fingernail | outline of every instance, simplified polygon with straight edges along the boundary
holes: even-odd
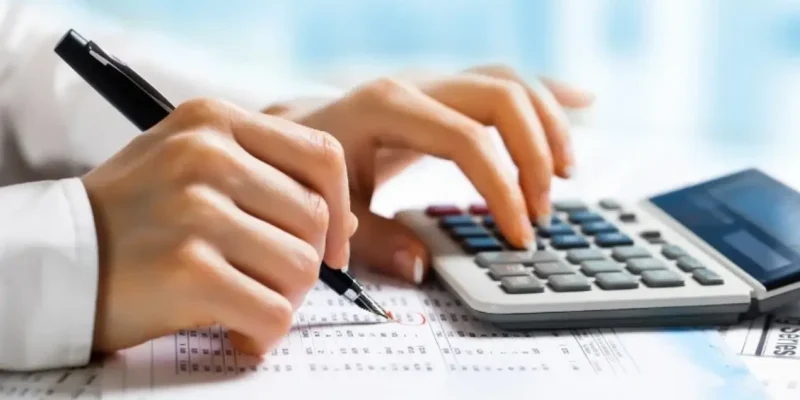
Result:
[[[350,225],[351,227],[350,236],[354,235],[359,225],[359,221],[355,214],[351,213],[350,214]]]
[[[421,258],[415,256],[410,251],[404,250],[399,250],[394,255],[393,261],[395,269],[402,272],[406,277],[410,273],[413,283],[420,284],[423,274]]]
[[[546,214],[548,215],[543,215],[537,218],[537,226],[541,227],[546,229],[550,227],[551,223],[551,218],[552,218],[550,214]]]
[[[422,261],[420,257],[415,257],[413,271],[413,277],[414,283],[418,285],[422,283],[423,277],[423,265]]]
[[[347,273],[349,270],[349,264],[341,268],[341,271]]]
[[[526,249],[530,252],[535,252],[537,249],[537,244],[535,240],[532,240],[526,244]]]
[[[570,165],[566,167],[564,171],[565,172],[565,176],[568,180],[569,179],[574,177],[575,169],[573,165]]]

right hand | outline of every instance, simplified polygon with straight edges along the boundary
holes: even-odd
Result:
[[[170,116],[134,140],[111,159],[83,177],[95,218],[100,258],[100,275],[93,349],[104,353],[126,348],[175,331],[219,323],[230,330],[229,338],[237,350],[260,356],[278,343],[290,328],[294,311],[317,281],[322,259],[335,269],[349,264],[349,241],[358,223],[351,211],[343,149],[334,137],[280,118],[247,112],[229,104],[211,100],[193,100],[179,106]]]

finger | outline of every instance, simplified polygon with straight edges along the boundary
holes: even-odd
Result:
[[[321,195],[325,200],[330,213],[330,219],[324,259],[331,267],[342,268],[349,263],[349,234],[355,218],[350,211],[349,187],[343,149],[337,140],[327,133],[311,129],[284,119],[265,115],[248,113],[243,110],[237,110],[231,120],[232,131],[237,141],[250,153],[257,158],[279,169]]]
[[[330,212],[325,199],[319,194],[311,190],[276,168],[254,157],[237,144],[233,139],[219,138],[201,139],[214,143],[207,146],[213,147],[213,152],[194,167],[200,178],[232,199],[237,206],[249,214],[278,228],[314,246],[321,261],[326,249],[326,238],[329,227]]]
[[[565,112],[548,88],[536,80],[529,82],[518,76],[512,69],[500,66],[490,66],[469,70],[469,73],[482,75],[510,82],[523,88],[531,102],[541,122],[547,139],[552,151],[554,162],[554,169],[557,175],[563,178],[569,178],[574,172],[575,161],[569,136],[569,122]]]
[[[207,210],[214,210],[204,212],[207,223],[202,233],[221,253],[227,261],[249,277],[279,293],[290,301],[294,308],[298,308],[302,303],[305,296],[318,280],[321,256],[312,245],[273,225],[250,215],[240,209],[225,196],[209,188],[195,188],[199,193],[194,196],[206,203]]]
[[[550,220],[550,204],[549,195],[554,163],[549,141],[524,88],[517,84],[509,81],[487,76],[474,74],[463,74],[439,80],[435,84],[424,86],[424,91],[444,104],[486,125],[494,125],[500,134],[511,157],[519,169],[519,181],[525,195],[529,212],[538,217],[540,224],[546,225]]]
[[[355,200],[353,206],[361,225],[352,239],[353,254],[358,256],[358,262],[377,272],[416,284],[421,284],[429,274],[429,258],[426,246],[409,228],[399,222],[376,215],[371,212],[368,205],[364,205]]]
[[[516,246],[526,246],[533,242],[533,233],[522,193],[518,185],[504,169],[486,128],[477,122],[455,111],[414,88],[391,80],[382,80],[357,90],[347,101],[355,102],[354,108],[364,110],[360,123],[364,130],[374,135],[371,140],[381,147],[409,149],[454,161],[486,200],[488,205],[493,211],[498,224]]]
[[[287,299],[231,266],[218,251],[211,246],[198,242],[193,247],[194,256],[202,262],[205,281],[201,286],[202,306],[208,310],[213,319],[231,331],[229,336],[236,349],[248,354],[261,355],[267,352],[280,342],[291,327],[293,316],[292,306]]]
[[[583,108],[588,107],[594,103],[595,97],[592,93],[553,79],[546,77],[541,77],[540,80],[551,92],[559,103],[564,106],[570,108]]]

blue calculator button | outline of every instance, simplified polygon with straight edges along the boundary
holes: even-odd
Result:
[[[633,240],[625,234],[618,232],[612,233],[604,233],[596,235],[595,242],[598,246],[603,247],[611,247],[633,245]]]
[[[502,250],[502,244],[496,239],[492,237],[475,237],[473,238],[468,238],[464,239],[463,244],[465,251],[472,253],[486,252],[491,251],[498,251]]]
[[[472,226],[476,225],[472,217],[468,215],[456,215],[452,216],[446,216],[440,219],[440,226],[447,228],[451,228],[457,226]]]
[[[574,224],[583,224],[591,222],[601,221],[604,219],[600,215],[593,212],[587,211],[577,211],[569,214],[569,221]]]
[[[537,228],[538,235],[546,238],[553,237],[563,235],[574,235],[574,232],[570,226],[566,224],[556,224],[551,226],[548,228]]]
[[[475,225],[471,226],[456,226],[451,229],[451,234],[456,238],[479,237],[487,237],[491,235],[487,230],[482,227]]]
[[[563,235],[559,236],[554,236],[550,243],[553,248],[561,250],[564,249],[585,248],[590,246],[587,240],[580,236],[574,235]]]
[[[596,221],[594,222],[590,222],[583,225],[582,232],[587,235],[593,235],[601,233],[607,233],[618,232],[617,228],[613,225],[607,222],[603,221]]]
[[[493,216],[490,215],[488,216],[483,217],[482,222],[485,226],[489,228],[493,228],[496,224],[495,220]]]

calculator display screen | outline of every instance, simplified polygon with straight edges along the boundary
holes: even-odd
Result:
[[[652,197],[650,201],[675,219],[716,250],[760,282],[768,289],[774,289],[800,280],[800,193],[756,169],[750,169],[693,186]]]

